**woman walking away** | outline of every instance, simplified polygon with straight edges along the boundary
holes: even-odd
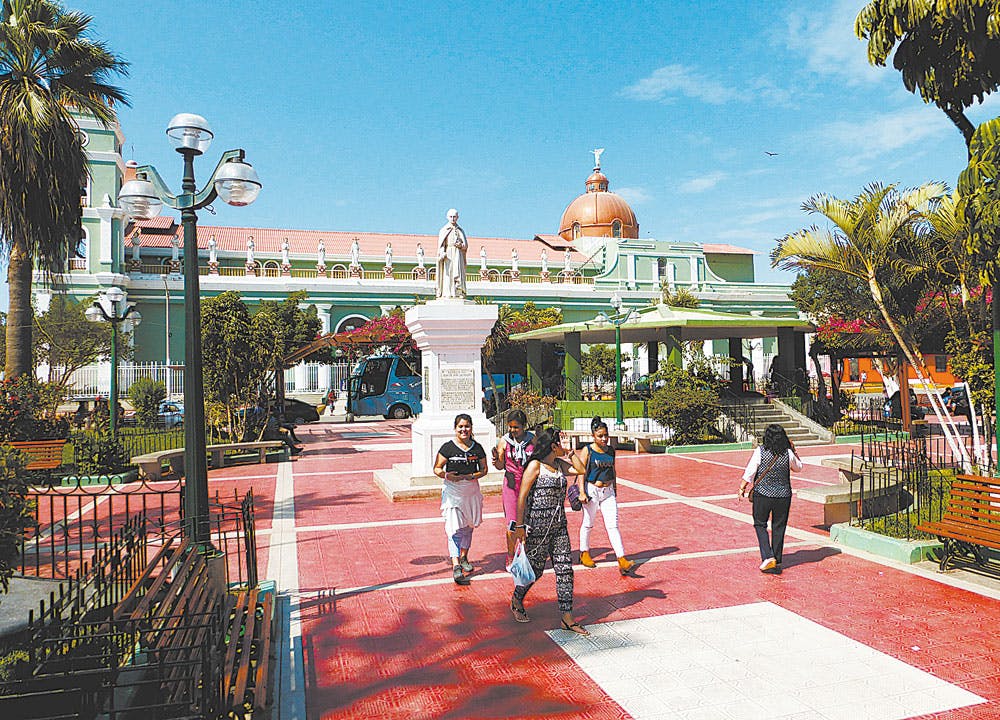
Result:
[[[534,448],[533,444],[534,434],[526,429],[527,419],[523,410],[516,409],[508,417],[508,433],[501,438],[493,452],[493,463],[496,468],[504,471],[504,481],[502,489],[502,504],[507,528],[517,519],[517,501],[525,466]],[[507,546],[506,566],[510,565],[514,553],[515,541],[514,533],[508,529],[506,534]]]
[[[760,571],[780,575],[784,537],[788,519],[792,493],[790,483],[790,470],[802,470],[802,463],[784,429],[779,424],[769,424],[766,429],[760,445],[754,452],[744,472],[740,489],[740,496],[745,497],[750,493],[753,510],[754,527],[760,548],[761,560]],[[767,525],[769,516],[771,523],[771,539],[768,538]]]
[[[580,460],[586,469],[585,475],[578,478],[581,486],[580,496],[585,500],[583,507],[583,520],[580,530],[580,562],[587,568],[597,567],[590,554],[590,534],[596,519],[597,511],[601,512],[609,540],[616,555],[621,576],[626,576],[636,564],[626,557],[618,525],[618,509],[616,495],[615,451],[610,444],[607,424],[598,416],[590,422],[594,440],[583,449]]]
[[[444,479],[441,506],[452,564],[454,582],[459,585],[470,585],[468,576],[474,568],[468,558],[474,528],[481,524],[483,499],[478,480],[487,474],[486,450],[473,438],[471,417],[467,414],[458,414],[454,420],[455,439],[447,442],[438,450],[434,470],[435,475]]]
[[[534,450],[525,469],[518,498],[517,521],[511,527],[518,540],[524,542],[525,552],[536,578],[541,578],[547,559],[551,558],[556,580],[556,591],[563,629],[583,635],[590,635],[573,617],[573,577],[572,558],[564,505],[567,493],[566,473],[580,475],[586,471],[578,457],[562,448],[559,428],[550,428],[536,434]],[[531,585],[515,587],[511,602],[511,608],[515,621],[530,622],[522,603]]]

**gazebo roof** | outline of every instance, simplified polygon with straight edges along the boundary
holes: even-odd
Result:
[[[669,330],[676,332],[682,341],[710,340],[732,338],[756,338],[777,336],[779,328],[802,332],[815,332],[815,327],[807,321],[794,317],[771,317],[672,307],[660,304],[637,312],[621,327],[622,343],[636,343],[665,340]],[[567,333],[580,333],[582,344],[613,343],[615,338],[614,326],[610,322],[595,319],[573,323],[566,323],[512,335],[511,339],[516,341],[535,340],[552,343],[563,342]]]

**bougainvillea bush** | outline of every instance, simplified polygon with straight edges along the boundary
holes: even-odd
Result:
[[[58,439],[68,438],[69,424],[67,420],[56,418],[56,410],[61,399],[61,390],[54,383],[43,383],[28,375],[22,375],[17,378],[0,381],[0,442]]]

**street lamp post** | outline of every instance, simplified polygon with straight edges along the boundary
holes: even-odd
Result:
[[[112,438],[117,437],[118,379],[118,326],[127,321],[134,327],[141,323],[141,314],[134,305],[125,302],[126,293],[118,287],[112,287],[100,294],[85,312],[85,317],[92,322],[109,322],[111,326],[111,342],[109,402],[110,432]]]
[[[604,313],[599,313],[598,318],[605,322],[610,322],[615,328],[615,345],[616,353],[615,357],[616,371],[615,398],[616,402],[616,418],[615,429],[625,429],[623,413],[622,380],[621,326],[626,323],[633,313],[632,308],[622,314],[621,310],[623,303],[620,296],[616,291],[610,301],[615,313],[610,316]]]
[[[185,465],[185,529],[188,536],[205,552],[212,550],[210,531],[207,474],[199,278],[196,211],[220,198],[229,205],[244,206],[253,202],[260,192],[261,184],[253,167],[246,162],[243,149],[225,151],[206,186],[198,190],[195,182],[194,159],[207,150],[214,135],[207,121],[199,115],[183,113],[175,116],[168,125],[167,135],[183,158],[182,192],[174,196],[154,167],[149,165],[136,168],[136,179],[125,183],[119,194],[119,205],[134,219],[150,219],[158,215],[163,204],[180,211],[184,245],[185,369],[184,397]]]

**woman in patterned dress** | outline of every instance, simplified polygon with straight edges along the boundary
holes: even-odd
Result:
[[[584,635],[590,635],[573,617],[573,573],[571,549],[564,506],[567,494],[567,473],[577,475],[585,473],[586,468],[576,456],[561,445],[559,428],[550,428],[536,434],[533,451],[524,472],[518,497],[517,518],[514,528],[515,537],[525,543],[525,552],[537,579],[542,575],[546,562],[550,557],[556,578],[556,590],[562,629]],[[530,622],[522,603],[531,585],[515,587],[511,601],[511,611],[517,622]]]
[[[752,502],[754,526],[760,549],[761,558],[760,571],[780,575],[784,537],[789,515],[792,492],[790,484],[790,470],[802,470],[802,463],[783,427],[777,424],[769,424],[766,429],[760,445],[755,450],[744,472],[740,490],[741,497],[746,495],[753,484]],[[770,517],[772,537],[768,537],[767,526]]]

